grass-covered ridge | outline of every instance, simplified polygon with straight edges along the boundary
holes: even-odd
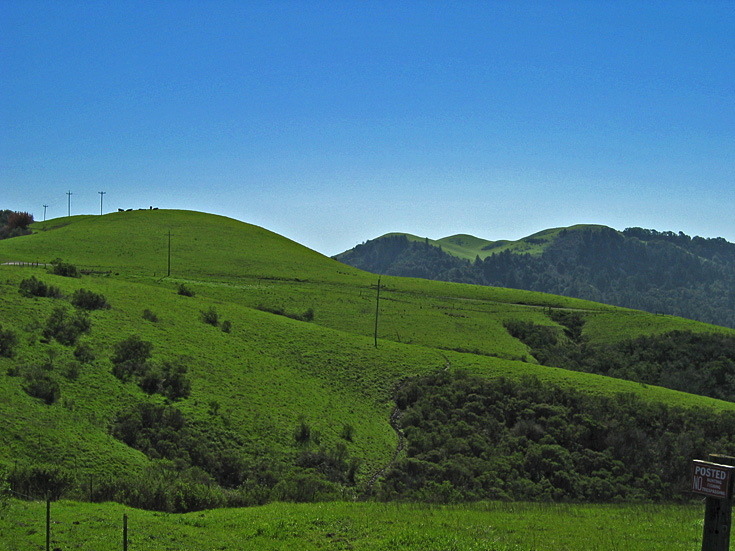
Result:
[[[226,486],[225,494],[188,497],[212,505],[262,502],[273,498],[296,499],[347,497],[370,492],[373,477],[392,460],[399,440],[389,422],[397,386],[407,379],[444,371],[463,371],[486,378],[533,379],[595,396],[632,395],[646,403],[716,412],[735,410],[734,404],[654,386],[540,365],[529,346],[508,332],[509,319],[565,331],[549,312],[575,312],[585,318],[583,333],[591,342],[614,343],[642,335],[661,334],[676,330],[733,335],[732,331],[685,320],[540,293],[394,277],[381,278],[377,349],[374,343],[377,277],[344,265],[261,228],[218,216],[182,211],[137,211],[53,220],[31,226],[34,234],[0,241],[1,262],[50,262],[57,258],[93,273],[76,278],[50,274],[52,268],[0,265],[0,330],[13,336],[12,354],[0,357],[0,416],[10,421],[0,435],[0,462],[12,470],[18,464],[58,464],[75,475],[76,497],[84,497],[83,481],[93,477],[95,487],[113,472],[138,481],[126,489],[126,496],[175,471],[201,489],[212,482],[196,469]],[[155,437],[181,447],[175,455],[139,439],[133,448],[112,436],[122,434],[121,419],[144,407],[173,407],[182,417],[190,444]],[[123,367],[113,362],[120,343],[133,336],[150,345],[150,354],[139,366]],[[71,345],[60,340],[48,327],[62,313],[66,320],[85,319],[88,326]],[[186,392],[169,393],[165,380],[179,366],[185,366]],[[51,297],[20,293],[24,282],[35,278],[53,292]],[[104,307],[86,310],[71,305],[75,297],[104,297]],[[171,276],[166,278],[169,229],[171,233]],[[167,503],[161,508],[194,507],[191,503]],[[315,491],[311,495],[296,495],[303,486]],[[110,487],[102,499],[123,492]],[[214,450],[212,456],[201,457],[203,448]],[[207,445],[191,447],[199,437]]]

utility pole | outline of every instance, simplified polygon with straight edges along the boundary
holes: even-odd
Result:
[[[46,219],[46,210],[48,206],[49,205],[44,204],[43,206],[44,210],[44,222]]]
[[[66,193],[68,197],[68,218],[70,215],[70,198],[72,194],[71,190]]]
[[[100,194],[100,215],[102,215],[103,201],[103,197],[106,192],[102,191],[97,192]]]
[[[171,233],[169,229],[168,236],[168,267],[167,276],[170,277],[171,269]]]
[[[378,343],[377,339],[378,331],[378,324],[379,306],[380,292],[381,280],[381,276],[379,276],[378,284],[377,289],[376,312],[375,317],[375,331],[374,336],[375,348],[378,348]]]

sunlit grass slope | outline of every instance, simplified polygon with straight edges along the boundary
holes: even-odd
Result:
[[[50,261],[55,258],[109,273],[73,279],[51,275],[42,268],[0,267],[0,324],[18,335],[19,343],[14,358],[0,358],[0,417],[6,421],[0,435],[0,462],[59,461],[81,473],[140,470],[149,460],[108,436],[110,426],[120,409],[145,400],[162,401],[160,396],[148,397],[133,383],[121,383],[112,374],[110,358],[116,343],[134,334],[153,344],[153,360],[185,358],[193,392],[177,406],[192,420],[213,430],[233,430],[244,443],[244,452],[255,456],[265,452],[285,455],[293,452],[293,433],[301,419],[306,419],[327,445],[337,442],[345,424],[354,427],[354,439],[346,444],[350,455],[364,460],[358,477],[364,482],[391,458],[398,440],[388,424],[394,388],[403,378],[444,369],[463,369],[486,376],[524,377],[528,375],[597,395],[633,393],[653,402],[716,409],[734,409],[735,405],[664,389],[538,365],[526,346],[509,335],[503,324],[510,319],[553,325],[547,314],[550,307],[576,310],[586,316],[585,334],[591,341],[608,342],[678,329],[707,332],[728,330],[684,320],[539,293],[383,276],[375,347],[377,277],[344,265],[261,228],[222,217],[186,211],[137,211],[99,216],[73,217],[33,225],[33,235],[0,241],[0,261]],[[73,364],[73,349],[39,339],[47,318],[57,305],[72,310],[67,299],[25,298],[18,293],[20,281],[33,276],[58,287],[67,298],[81,287],[105,295],[112,308],[91,313],[92,331],[81,340],[91,346],[96,360],[83,366],[77,379],[60,376],[61,400],[50,406],[24,393],[21,378],[6,376],[8,369],[51,362],[59,375]],[[202,312],[212,307],[233,326],[230,334],[202,322]],[[313,309],[313,322],[298,321],[263,311],[271,309],[297,315]],[[166,277],[169,229],[172,237],[171,277]],[[183,297],[175,291],[181,282],[196,292],[194,297]],[[142,319],[145,308],[159,316],[156,323]]]
[[[468,260],[474,261],[478,256],[482,259],[507,250],[515,254],[523,254],[540,255],[555,239],[563,231],[599,230],[606,227],[599,225],[577,225],[566,228],[557,228],[547,229],[514,241],[508,240],[491,241],[466,234],[461,234],[428,241],[432,246],[441,246],[443,251],[454,256]],[[404,235],[411,241],[417,241],[424,242],[426,238],[422,238],[411,234],[403,234],[394,232],[381,237]]]
[[[128,548],[152,551],[167,551],[171,549],[241,551],[297,549],[304,551],[318,550],[423,551],[441,550],[448,551],[484,550],[493,551],[588,551],[593,550],[660,551],[695,550],[701,545],[703,505],[638,505],[487,503],[447,506],[366,502],[361,503],[284,504],[275,503],[262,507],[207,511],[176,515],[137,510],[113,503],[89,504],[62,501],[52,505],[52,542],[54,547],[84,551],[114,551],[122,548],[122,517],[128,515]],[[45,544],[45,503],[14,501],[4,519],[0,519],[0,549],[7,551],[42,549]]]
[[[168,272],[169,231],[171,235],[171,273],[185,276],[229,278],[247,277],[308,279],[315,276],[326,281],[339,273],[357,274],[356,270],[329,259],[318,253],[262,228],[224,217],[189,211],[161,210],[140,210],[96,216],[82,216],[56,219],[32,225],[33,235],[14,240],[7,240],[0,244],[0,261],[34,261],[48,262],[58,257],[78,265],[112,270],[126,275],[163,276]]]

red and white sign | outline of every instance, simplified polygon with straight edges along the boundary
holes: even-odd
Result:
[[[735,470],[735,466],[724,465],[708,462],[698,460],[694,460],[693,464],[692,489],[693,492],[716,498],[727,499],[731,497]]]

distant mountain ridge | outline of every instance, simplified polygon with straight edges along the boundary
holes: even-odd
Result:
[[[516,241],[490,241],[467,235],[456,235],[435,241],[406,234],[391,233],[360,245],[334,257],[343,263],[375,273],[530,290],[592,300],[614,305],[679,316],[729,327],[735,327],[735,245],[722,238],[691,237],[683,233],[630,227],[622,231],[599,225],[579,225],[545,230]]]

